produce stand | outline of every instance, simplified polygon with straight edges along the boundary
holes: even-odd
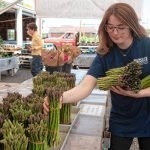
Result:
[[[79,150],[90,150],[94,148],[95,150],[99,150],[100,149],[102,133],[104,125],[104,119],[105,109],[107,98],[108,92],[101,91],[97,89],[94,89],[90,96],[83,100],[80,105],[74,106],[72,107],[71,116],[71,124],[69,125],[60,124],[60,136],[61,140],[59,145],[57,147],[49,149],[50,150]],[[32,93],[32,79],[29,79],[18,85],[17,86],[17,87],[12,90],[11,89],[5,91],[18,92],[25,97]],[[86,71],[84,70],[73,70],[72,72],[76,74],[77,74],[77,82],[78,80],[77,85],[86,73]],[[100,100],[101,99],[102,99],[100,103],[96,102]],[[92,100],[96,100],[93,103]]]

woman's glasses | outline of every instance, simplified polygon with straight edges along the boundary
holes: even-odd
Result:
[[[120,33],[124,33],[126,28],[127,30],[129,27],[125,25],[121,24],[116,26],[110,24],[106,24],[105,26],[105,30],[109,33],[110,33],[114,32],[115,28],[117,32]]]

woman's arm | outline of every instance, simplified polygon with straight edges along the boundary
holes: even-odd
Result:
[[[139,92],[135,93],[136,92],[132,91],[125,90],[117,86],[116,87],[112,87],[111,90],[116,93],[121,95],[133,97],[138,98],[146,97],[150,97],[150,87],[149,87],[145,89],[141,89]]]
[[[94,78],[94,77],[90,75],[86,75],[79,85],[78,85],[70,90],[67,91],[63,93],[63,103],[71,103],[76,102],[85,98],[89,95],[90,95],[90,94],[95,87],[96,85],[96,78]]]
[[[138,97],[150,97],[150,87],[145,89],[140,90],[137,94]]]
[[[76,102],[85,98],[89,95],[90,95],[90,94],[95,87],[96,85],[96,78],[94,78],[94,77],[90,75],[86,75],[79,85],[78,85],[75,87],[63,93],[63,99],[61,95],[60,102],[63,103],[71,103]],[[44,109],[44,114],[46,114],[47,115],[49,111],[49,104],[48,97],[46,97],[45,96],[43,105]]]

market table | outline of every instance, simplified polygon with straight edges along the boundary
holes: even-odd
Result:
[[[1,79],[1,72],[4,71],[8,71],[8,74],[9,72],[12,77],[18,69],[19,67],[19,61],[18,57],[14,56],[10,57],[4,58],[0,58],[0,81]]]
[[[102,138],[102,134],[104,126],[104,118],[106,107],[108,92],[106,91],[102,91],[98,89],[94,89],[90,96],[86,98],[81,101],[80,105],[74,107],[78,107],[80,110],[78,114],[76,116],[74,120],[69,128],[69,130],[64,141],[62,141],[63,145],[62,143],[60,150],[90,150],[94,147],[95,150],[99,150],[101,147]],[[31,94],[32,92],[33,85],[32,78],[25,81],[20,84],[9,86],[9,89],[4,89],[4,86],[2,86],[3,91],[0,91],[5,97],[6,92],[18,92],[23,96],[25,97]],[[79,84],[82,79],[85,75],[87,71],[88,70],[84,70],[80,69],[78,70],[72,70],[71,72],[76,74],[76,84]]]

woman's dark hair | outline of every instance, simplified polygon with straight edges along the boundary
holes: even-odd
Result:
[[[37,26],[34,22],[30,22],[32,23],[27,24],[27,28],[32,30],[37,31]]]

